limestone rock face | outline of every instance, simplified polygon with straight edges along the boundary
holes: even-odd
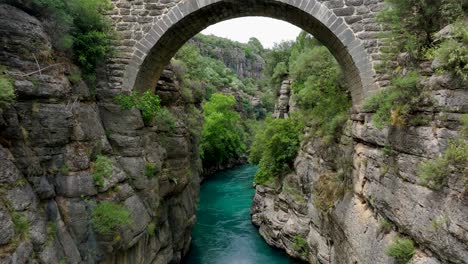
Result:
[[[157,123],[145,125],[138,110],[123,110],[111,100],[96,100],[84,81],[69,81],[70,73],[79,69],[64,58],[50,56],[51,46],[41,21],[19,9],[5,4],[0,4],[0,36],[1,40],[0,63],[11,78],[17,93],[17,103],[0,113],[0,263],[70,263],[177,263],[189,249],[191,228],[194,224],[199,185],[199,159],[195,142],[188,130],[186,108],[199,106],[180,100],[179,87],[172,74],[160,82],[160,89],[165,92],[165,105],[174,116],[176,127],[174,132]],[[129,212],[131,223],[119,229],[111,236],[102,235],[95,231],[92,217],[94,208],[104,200],[119,204]],[[112,173],[102,178],[102,182],[96,182],[94,164],[98,155],[104,156],[109,160]],[[97,97],[104,98],[107,94],[100,80]],[[38,70],[36,58],[41,68],[57,64],[39,73],[32,73]],[[147,173],[150,165],[153,172]]]
[[[196,38],[191,40],[191,42],[199,47],[202,55],[207,56],[213,57],[223,61],[226,66],[234,71],[242,78],[250,78],[257,79],[263,77],[263,70],[265,66],[265,60],[258,54],[254,53],[250,54],[246,54],[244,50],[238,47],[233,47],[227,48],[216,46],[211,46],[208,44],[198,40]]]
[[[468,105],[466,83],[448,75],[439,76],[433,75],[421,80],[421,85],[435,99],[432,108],[423,107],[415,114],[424,116],[428,121],[417,126],[389,127],[381,130],[373,126],[371,113],[353,113],[339,142],[326,145],[318,138],[303,142],[294,165],[294,171],[282,178],[277,186],[257,186],[254,200],[251,209],[253,223],[259,227],[260,233],[270,245],[285,249],[288,254],[311,263],[398,263],[386,254],[388,248],[398,236],[407,236],[416,243],[416,254],[409,263],[468,263],[468,207],[466,185],[466,171],[453,170],[447,174],[447,185],[439,191],[424,186],[417,174],[418,166],[424,161],[438,157],[444,152],[450,141],[459,136],[460,117]],[[307,241],[307,247],[300,247],[298,240]]]

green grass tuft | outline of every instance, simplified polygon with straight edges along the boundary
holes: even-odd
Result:
[[[93,209],[92,216],[92,223],[94,228],[99,234],[104,235],[111,235],[115,234],[118,230],[118,228],[131,224],[130,212],[126,208],[121,205],[110,202],[105,201],[100,203]]]

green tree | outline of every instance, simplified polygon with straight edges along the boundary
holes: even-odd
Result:
[[[387,8],[379,14],[379,20],[392,29],[384,36],[387,41],[387,51],[393,56],[401,52],[408,52],[412,54],[417,58],[421,58],[423,53],[433,42],[433,34],[445,26],[455,21],[464,15],[468,6],[467,1],[451,0],[386,0]]]
[[[112,8],[110,0],[29,0],[26,5],[32,5],[32,9],[39,13],[39,16],[46,21],[45,25],[53,44],[56,49],[67,51],[71,49],[75,61],[81,68],[88,80],[95,80],[95,69],[98,63],[102,62],[111,51],[111,40],[113,33],[111,25],[104,14]]]
[[[259,164],[259,169],[256,174],[254,181],[258,184],[265,184],[290,171],[293,165],[293,161],[297,154],[299,148],[301,136],[304,125],[296,115],[288,119],[276,119],[267,117],[263,126],[258,127],[254,140],[250,149],[249,158],[249,162]]]
[[[205,123],[202,134],[201,149],[202,160],[206,166],[217,165],[221,164],[229,159],[238,157],[245,152],[244,133],[240,121],[240,115],[234,111],[234,106],[236,102],[234,97],[225,95],[219,93],[215,93],[211,97],[209,101],[203,105]]]

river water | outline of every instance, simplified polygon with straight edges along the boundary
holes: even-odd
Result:
[[[280,250],[270,247],[260,236],[256,227],[251,224],[250,209],[254,194],[252,186],[253,177],[258,167],[254,166],[247,165],[218,173],[205,180],[201,187],[199,207],[197,213],[197,223],[193,229],[191,250],[184,260],[183,264],[279,264],[296,263]]]

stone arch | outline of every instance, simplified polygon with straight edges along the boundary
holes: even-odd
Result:
[[[363,99],[377,89],[375,82],[375,76],[369,56],[361,40],[355,36],[354,32],[348,25],[343,18],[338,16],[324,4],[316,0],[183,0],[173,7],[169,11],[153,24],[151,28],[142,39],[137,42],[133,56],[124,73],[123,90],[135,89],[139,91],[155,88],[164,67],[185,42],[208,26],[232,18],[247,16],[264,16],[279,19],[293,24],[312,34],[326,46],[335,57],[343,69],[347,82],[350,86],[354,106],[360,105]]]

